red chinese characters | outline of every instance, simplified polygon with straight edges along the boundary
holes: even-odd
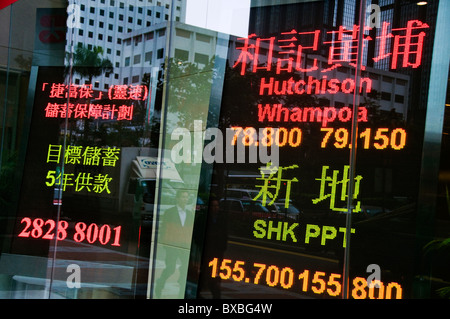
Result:
[[[338,31],[331,31],[326,33],[333,35],[332,40],[323,42],[326,44],[330,44],[328,55],[328,64],[331,66],[321,72],[326,72],[335,68],[340,67],[342,63],[346,62],[353,66],[356,66],[358,54],[358,45],[360,29],[359,26],[354,25],[351,30],[344,29],[346,27],[340,26]],[[363,37],[362,51],[366,46],[366,42],[372,38],[366,36],[367,37]],[[366,30],[370,30],[367,26]]]
[[[80,85],[74,84],[69,85],[62,83],[46,83],[48,82],[42,84],[42,91],[49,91],[49,98],[61,98],[84,99],[93,99],[98,100],[102,99],[104,92],[99,91],[95,92],[92,88],[92,84],[84,84]],[[110,100],[132,100],[136,101],[141,100],[146,100],[148,96],[148,88],[144,85],[111,85],[108,90],[107,94]]]
[[[107,120],[133,120],[134,102],[139,101],[145,101],[148,96],[148,88],[144,85],[111,85],[107,93],[99,91],[93,91],[92,84],[76,85],[68,85],[61,83],[43,83],[42,87],[42,91],[48,92],[48,97],[53,100],[45,105],[45,117],[50,118],[98,119]],[[105,100],[110,103],[105,104]]]
[[[380,34],[373,39],[368,34],[372,27],[365,27],[362,36],[359,26],[355,25],[350,29],[341,26],[336,30],[324,32],[320,30],[305,32],[299,32],[294,29],[286,32],[281,32],[277,37],[261,38],[254,33],[245,38],[239,38],[235,49],[239,51],[232,68],[239,68],[241,76],[249,71],[255,73],[261,70],[271,71],[274,66],[277,75],[283,72],[291,73],[296,71],[306,73],[319,70],[318,62],[316,56],[320,54],[319,42],[328,47],[327,58],[328,67],[319,71],[324,73],[339,67],[344,63],[355,66],[358,54],[358,43],[360,36],[362,40],[362,52],[366,49],[369,41],[375,41],[376,52],[373,61],[378,62],[390,58],[390,68],[394,69],[410,67],[417,68],[421,63],[425,35],[425,30],[429,28],[427,24],[417,20],[409,20],[405,28],[392,28],[389,22],[383,22]],[[311,55],[313,63],[307,65],[303,60],[306,54]]]
[[[392,29],[392,32],[396,32],[396,36],[388,31],[389,23],[383,22],[381,35],[378,37],[380,40],[380,48],[378,54],[379,55],[373,59],[377,62],[388,57],[392,56],[391,65],[391,69],[397,69],[400,63],[398,58],[401,58],[401,67],[410,67],[417,68],[421,63],[424,38],[426,34],[422,29],[429,28],[427,24],[417,20],[409,20],[406,28]],[[392,53],[388,52],[387,51],[389,40],[393,37],[394,40]]]
[[[144,85],[111,85],[108,91],[108,96],[110,100],[146,100],[148,93],[148,88]]]
[[[88,119],[118,120],[116,121],[125,120],[132,120],[134,105],[117,105],[113,104],[109,105],[97,104],[93,103],[87,104],[77,103],[79,104],[55,103],[49,102],[45,109],[45,117],[50,118],[63,118]]]

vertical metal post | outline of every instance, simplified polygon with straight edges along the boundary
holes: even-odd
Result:
[[[358,132],[357,123],[357,115],[360,97],[357,91],[357,85],[355,88],[353,99],[352,122],[352,129],[351,144],[349,164],[350,168],[348,188],[346,223],[346,246],[344,252],[343,275],[343,292],[342,299],[349,299],[349,276],[350,254],[351,230],[354,186],[355,166],[356,161],[357,137]],[[357,53],[357,60],[355,72],[355,83],[356,85],[360,82],[363,53],[364,30],[365,22],[366,0],[360,0],[359,17],[359,25]]]
[[[74,56],[74,46],[73,42],[74,36],[74,31],[75,27],[67,25],[68,42],[70,45],[70,51],[67,57],[68,71],[65,81],[70,89],[72,83]],[[67,100],[66,111],[66,115],[64,125],[64,135],[62,149],[61,171],[61,185],[64,176],[65,163],[64,159],[67,146],[68,120],[70,96],[68,93]],[[51,295],[53,287],[53,283],[55,279],[55,271],[57,254],[58,244],[58,240],[57,236],[54,236],[53,245],[53,250],[51,264],[49,283],[48,292],[48,299],[51,299]],[[60,184],[57,194],[57,207],[56,224],[55,233],[58,234],[58,229],[60,222],[62,210],[61,211],[62,206],[63,188]],[[78,5],[76,1],[74,1],[74,5]]]
[[[169,93],[170,77],[170,60],[173,42],[172,33],[174,29],[174,23],[175,1],[172,0],[170,7],[170,16],[167,22],[166,31],[165,60],[163,80],[163,86],[161,116],[160,123],[158,147],[158,163],[162,163],[165,155],[166,127],[167,113]],[[154,292],[155,284],[156,259],[158,251],[157,251],[159,228],[160,209],[159,208],[161,196],[162,181],[160,178],[163,172],[163,166],[159,164],[157,166],[155,192],[153,216],[152,235],[150,250],[150,259],[147,290],[147,299],[153,299],[160,296],[155,296]]]

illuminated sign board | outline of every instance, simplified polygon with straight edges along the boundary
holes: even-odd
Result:
[[[288,32],[281,32],[279,36],[272,36],[267,38],[252,34],[245,38],[237,38],[234,49],[239,53],[229,54],[236,59],[231,61],[232,69],[238,71],[240,76],[244,78],[248,75],[251,82],[249,97],[257,101],[257,113],[254,109],[251,114],[256,115],[253,126],[237,126],[233,122],[231,128],[236,132],[231,141],[232,145],[279,147],[280,149],[309,147],[325,149],[352,149],[350,125],[353,116],[351,105],[311,105],[307,106],[287,105],[286,102],[305,104],[303,100],[294,98],[304,95],[314,96],[309,100],[313,104],[319,96],[331,96],[326,101],[332,100],[332,96],[339,93],[348,95],[359,94],[366,96],[371,93],[374,86],[371,73],[376,74],[377,70],[364,67],[365,75],[359,78],[359,82],[355,84],[355,77],[339,78],[328,77],[338,74],[336,71],[344,67],[347,71],[354,72],[358,34],[361,30],[356,26],[349,30],[341,25],[337,31],[328,31],[316,30],[308,32],[299,32],[294,29]],[[364,37],[363,49],[369,41],[376,41],[379,54],[371,59],[376,62],[390,58],[392,71],[399,68],[418,68],[421,64],[425,33],[430,26],[418,20],[409,20],[404,28],[390,28],[390,23],[384,21],[380,35],[373,39],[368,36]],[[407,146],[408,136],[405,127],[375,127],[371,125],[374,108],[362,104],[357,107],[357,121],[361,127],[357,134],[357,148],[363,150],[383,150],[402,151]],[[335,198],[335,186],[341,182],[344,190],[341,200],[345,201],[348,194],[344,194],[347,184],[348,166],[345,170],[343,180],[337,181],[337,169],[332,177],[325,176],[329,165],[323,165],[321,181],[320,197],[311,200],[315,204],[327,197]],[[322,45],[328,45],[328,56],[322,60],[317,56],[319,49],[319,38],[323,41]],[[324,195],[325,183],[330,183],[332,190],[331,194]],[[394,45],[388,48],[392,51],[387,53],[387,39],[394,38]],[[357,176],[355,196],[356,198],[362,176]],[[305,62],[306,53],[313,54],[309,62]],[[334,209],[334,199],[329,208]],[[357,212],[362,211],[358,202]],[[322,78],[316,78],[314,74],[319,74]],[[271,126],[260,127],[266,123]],[[266,74],[277,74],[271,77]],[[372,29],[367,26],[367,32]],[[258,81],[258,74],[262,74]],[[306,67],[308,63],[313,66]],[[273,101],[268,103],[263,100]]]
[[[119,104],[112,104],[118,102],[125,100],[134,101],[145,101],[148,95],[148,88],[143,85],[111,85],[108,90],[107,94],[101,91],[94,92],[92,88],[92,84],[86,85],[77,85],[73,84],[69,86],[61,83],[43,83],[42,88],[43,93],[49,91],[49,99],[66,99],[62,103],[54,102],[48,102],[44,109],[46,118],[68,118],[81,119],[86,118],[90,119],[117,120],[133,120],[133,105]],[[105,99],[106,96],[108,104],[98,103],[98,100]],[[67,98],[77,100],[77,103],[67,103]]]
[[[318,59],[314,58],[312,67],[305,67],[303,60],[305,52],[311,54],[318,53],[319,43],[323,32],[317,30],[306,32],[298,32],[294,29],[290,31],[280,32],[279,36],[273,36],[266,38],[261,38],[256,34],[252,34],[245,38],[237,38],[241,45],[235,48],[241,52],[232,67],[240,67],[240,74],[244,75],[247,71],[247,65],[251,66],[249,71],[255,73],[260,70],[271,71],[273,67],[277,74],[285,73],[319,71],[323,74],[340,67],[345,63],[355,66],[357,59],[358,35],[360,31],[358,24],[349,29],[344,26],[339,26],[337,31],[326,31],[324,44],[330,44],[326,60],[328,65],[324,68],[318,67]],[[379,45],[378,55],[372,59],[377,62],[389,58],[391,59],[391,69],[410,67],[417,68],[421,64],[425,33],[429,26],[418,20],[409,20],[403,28],[392,28],[390,22],[383,22],[381,34],[374,39],[368,36],[363,37],[363,48],[367,46],[369,41],[377,41]],[[339,83],[346,93],[351,93],[355,87],[355,82],[351,79],[347,79],[341,83],[338,79],[328,80],[328,85],[325,77],[320,81],[308,77],[308,86],[320,84],[323,94],[325,87],[329,87],[331,81],[334,88],[329,93],[333,94],[339,92]],[[393,47],[388,46],[389,40],[394,37]],[[365,27],[364,33],[373,29],[370,27]],[[315,93],[321,92],[317,86]],[[302,85],[307,84],[302,80]],[[262,54],[263,48],[266,53]],[[309,93],[313,92],[310,87]]]
[[[62,220],[57,223],[52,219],[45,220],[41,218],[33,218],[25,217],[21,219],[22,228],[20,232],[17,236],[23,238],[28,238],[53,240],[56,234],[57,240],[71,239],[76,242],[85,242],[91,244],[98,242],[102,245],[120,246],[120,241],[121,225],[113,228],[109,225],[105,224],[100,226],[94,223],[88,225],[83,222],[77,222],[74,227],[74,233],[69,235],[68,230],[69,224],[66,220]]]
[[[231,39],[221,107],[221,130],[231,129],[233,133],[226,142],[238,150],[244,146],[249,153],[256,147],[278,147],[279,162],[216,163],[211,193],[217,197],[225,217],[216,225],[213,218],[208,225],[203,269],[206,274],[200,289],[201,297],[220,294],[233,297],[228,291],[235,289],[236,296],[256,297],[252,293],[255,285],[273,288],[263,292],[279,297],[304,295],[322,298],[342,297],[342,264],[347,236],[351,236],[353,254],[349,287],[351,297],[357,299],[401,299],[408,295],[411,289],[393,260],[408,260],[412,249],[408,241],[398,237],[394,230],[380,234],[378,230],[388,227],[391,217],[416,195],[417,174],[405,172],[403,165],[407,162],[414,166],[420,161],[420,150],[416,148],[417,132],[423,125],[407,116],[411,108],[417,108],[417,102],[410,99],[410,87],[419,81],[415,76],[420,73],[432,35],[431,26],[416,17],[393,24],[389,19],[377,26],[337,26],[303,27],[301,21],[278,21],[279,29],[260,20],[278,6],[254,9],[254,19],[261,23],[250,27],[250,35]],[[377,255],[384,276],[374,281],[368,280],[367,266],[377,261]],[[361,76],[355,76],[359,32],[363,32]],[[350,175],[349,154],[355,148],[357,156],[354,176]],[[345,226],[345,217],[350,211],[354,217],[350,235]],[[229,244],[223,249],[208,247],[208,241],[220,243],[220,237]],[[298,13],[303,4],[285,5]],[[353,114],[353,103],[356,95],[360,98]],[[353,116],[358,124],[357,131],[352,131]],[[365,252],[366,248],[374,252],[372,260]],[[319,11],[327,4],[315,3]],[[349,182],[353,184],[353,194],[349,194]],[[346,207],[350,195],[353,207]],[[351,144],[354,133],[356,145]]]
[[[109,189],[109,184],[113,179],[106,174],[99,173],[94,175],[89,172],[67,173],[58,172],[55,170],[49,170],[46,177],[46,186],[52,186],[57,185],[65,191],[67,187],[74,187],[76,192],[82,191],[83,189],[89,192],[102,193],[102,192],[111,193]],[[77,164],[89,166],[107,166],[114,167],[119,159],[120,148],[106,148],[87,146],[85,147],[68,145],[64,153],[64,162],[66,165],[71,164]],[[52,162],[60,164],[61,160],[62,145],[54,145],[50,144],[48,149],[47,160],[47,164]]]
[[[136,157],[124,157],[124,149],[119,138],[128,138],[128,131],[134,132],[148,98],[148,85],[110,85],[107,89],[101,90],[95,89],[92,84],[65,84],[63,67],[38,67],[36,71],[36,79],[33,103],[30,107],[31,122],[21,195],[14,245],[17,250],[32,255],[45,251],[52,240],[65,241],[99,246],[111,249],[126,249],[127,241],[137,236],[129,226],[131,214],[119,217],[121,211],[120,202],[126,191],[127,176]],[[33,246],[23,245],[24,241],[31,241]]]
[[[243,282],[255,285],[265,285],[269,287],[280,287],[286,290],[292,289],[296,282],[300,287],[299,291],[306,292],[311,292],[317,295],[326,295],[330,297],[339,297],[342,291],[341,274],[337,273],[328,273],[321,271],[313,272],[306,268],[301,272],[297,272],[289,266],[284,267],[255,262],[252,269],[248,271],[251,275],[249,277],[247,271],[248,267],[245,261],[239,260],[234,261],[229,259],[220,260],[216,257],[208,263],[212,278],[220,278],[223,280],[232,280],[236,282]],[[368,285],[366,278],[357,277],[352,280],[351,295],[354,299],[401,299],[402,293],[402,288],[398,283],[392,282],[386,284],[380,281],[374,281],[372,285]]]

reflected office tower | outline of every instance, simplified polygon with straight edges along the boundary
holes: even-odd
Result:
[[[120,83],[125,84],[132,84],[141,83],[145,78],[151,74],[152,70],[159,69],[164,62],[166,56],[173,57],[177,62],[177,66],[184,63],[195,65],[201,69],[207,65],[216,52],[215,51],[217,39],[215,31],[203,29],[180,22],[174,22],[175,30],[172,35],[174,43],[171,47],[171,52],[166,53],[167,22],[164,22],[156,25],[143,28],[135,31],[124,36],[122,43],[122,57],[120,77]]]
[[[144,82],[156,67],[156,70],[162,66],[167,55],[184,62],[193,63],[201,67],[206,65],[214,54],[215,42],[215,32],[205,29],[200,29],[184,24],[186,19],[186,0],[165,1],[147,0],[119,1],[115,0],[95,0],[91,1],[81,0],[70,0],[70,4],[75,5],[80,15],[71,34],[72,40],[67,42],[66,52],[70,52],[72,46],[73,51],[82,46],[91,51],[96,47],[101,47],[103,51],[102,57],[108,59],[112,64],[114,70],[93,78],[93,88],[97,90],[107,90],[112,85],[135,84]],[[171,52],[165,52],[167,39],[167,27],[170,20],[177,24],[175,35],[176,40]],[[76,84],[85,84],[88,80],[75,73],[72,80]]]
[[[418,46],[414,45],[407,47],[400,42],[396,49],[393,37],[382,43],[380,41],[369,44],[367,60],[367,65],[379,70],[394,71],[398,74],[402,74],[413,80],[409,83],[409,92],[411,103],[407,103],[408,107],[408,121],[422,121],[425,117],[425,111],[427,103],[426,99],[428,90],[428,82],[430,75],[432,45],[438,5],[438,1],[428,1],[427,5],[420,6],[414,1],[376,0],[372,0],[372,4],[378,5],[380,10],[380,21],[381,25],[372,29],[369,34],[373,38],[378,39],[382,38],[384,34],[397,30],[396,32],[403,32],[404,40],[408,35],[411,43],[418,43]],[[382,98],[391,100],[396,103],[401,102],[402,98],[395,95],[388,96],[385,94]],[[402,64],[406,62],[402,59],[406,59],[411,65],[420,60],[420,66],[401,68]],[[393,61],[394,54],[387,55],[382,59],[377,61],[375,57],[383,56],[383,52],[398,52],[396,59]],[[406,28],[411,21],[415,21],[412,25],[411,34],[407,34]],[[420,31],[426,31],[426,36],[423,37],[423,44],[419,37]],[[383,21],[387,24],[387,29],[383,29]],[[420,71],[421,78],[412,76],[417,74]],[[396,82],[391,82],[394,87]]]
[[[253,33],[266,36],[276,34],[280,29],[285,30],[304,30],[309,29],[316,30],[318,29],[323,30],[322,35],[330,31],[337,30],[341,25],[350,30],[358,20],[360,2],[355,0],[331,0],[327,1],[313,1],[307,2],[299,1],[295,3],[286,0],[284,5],[271,6],[267,5],[261,5],[259,1],[252,1],[252,9],[250,19],[250,27],[249,34]],[[366,4],[368,7],[373,0],[368,0]]]
[[[394,4],[392,22],[394,28],[404,27],[408,21],[414,19],[424,23],[428,26],[427,35],[431,35],[424,38],[423,47],[421,53],[421,64],[419,68],[410,68],[400,69],[399,71],[410,76],[413,80],[411,83],[411,101],[408,112],[410,113],[411,120],[421,123],[425,120],[426,116],[427,102],[427,96],[428,96],[431,67],[435,28],[438,6],[438,1],[428,1],[428,4],[423,6],[417,6],[416,1],[404,3],[397,3],[397,0]]]
[[[379,22],[384,21],[392,23],[393,19],[394,7],[394,0],[372,0],[372,4],[379,6],[380,10],[380,17]],[[390,63],[390,59],[389,57],[374,63],[373,58],[380,54],[380,46],[369,45],[368,61],[369,65],[379,69],[385,70],[389,70]],[[382,32],[381,24],[374,28],[370,32],[370,36],[376,38],[381,37]],[[391,43],[389,40],[386,44],[386,50],[391,53]],[[376,20],[373,21],[376,22]]]
[[[168,20],[184,21],[185,17],[186,0],[126,0],[69,0],[69,7],[74,11],[68,12],[73,19],[72,28],[68,29],[67,39],[66,52],[74,51],[81,46],[91,51],[96,47],[101,47],[103,52],[102,56],[111,62],[114,70],[93,78],[93,88],[102,90],[108,89],[109,85],[115,85],[120,84],[120,72],[124,62],[123,53],[123,45],[124,39],[129,38],[138,30],[153,27],[160,24],[165,24]],[[73,80],[74,84],[83,84],[89,80],[74,73]]]

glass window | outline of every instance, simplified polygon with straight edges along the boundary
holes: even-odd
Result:
[[[151,65],[152,61],[152,52],[150,51],[151,52],[146,52],[145,55],[145,62],[149,62]]]
[[[449,152],[449,57],[448,25],[450,10],[447,1],[303,1],[154,1],[56,0],[47,2],[18,0],[2,4],[0,48],[0,299],[9,299],[323,299],[448,299],[450,290],[449,257],[450,212],[448,190]]]
[[[157,52],[157,57],[158,59],[162,59],[164,56],[164,49],[160,48],[162,49],[158,49]]]
[[[184,50],[180,49],[175,49],[175,53],[174,57],[177,59],[185,61],[188,61],[189,59],[189,51]]]

